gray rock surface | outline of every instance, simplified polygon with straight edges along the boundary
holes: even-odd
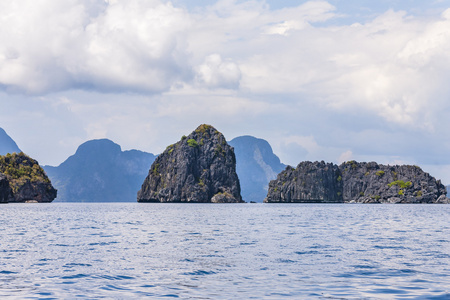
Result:
[[[319,202],[334,203],[338,202],[359,203],[450,203],[446,195],[446,189],[443,184],[417,166],[405,165],[398,165],[392,166],[378,164],[374,162],[362,162],[348,161],[339,166],[322,162],[301,162],[296,169],[289,167],[278,175],[277,179],[270,182],[268,195],[265,202]]]
[[[296,203],[302,202],[305,203],[329,203],[327,202],[338,203],[343,202],[342,191],[342,182],[338,166],[331,163],[322,162],[301,162],[295,169],[289,166],[277,176],[277,179],[270,182],[268,195],[264,202],[273,203],[279,202]]]
[[[12,191],[10,187],[9,182],[6,175],[0,173],[0,203],[7,203],[12,197]]]
[[[14,198],[11,202],[36,202],[40,203],[51,202],[56,198],[57,194],[57,190],[48,182],[41,182],[43,181],[35,182],[28,181],[19,187],[17,191],[13,193]]]
[[[344,163],[339,166],[342,174],[344,200],[348,202],[365,203],[437,203],[439,198],[446,195],[446,189],[443,184],[417,166],[407,165],[396,165],[392,166],[379,164],[372,162],[365,163],[361,162],[350,161]],[[443,201],[442,197],[439,201]]]
[[[181,140],[175,144],[168,146],[164,152],[158,156],[152,165],[137,198],[138,202],[197,202],[201,203],[222,202],[243,202],[240,193],[240,185],[236,169],[236,160],[233,148],[227,144],[224,136],[213,127],[209,125],[201,125],[187,137],[183,136]]]

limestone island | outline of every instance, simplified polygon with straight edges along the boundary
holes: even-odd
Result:
[[[236,160],[234,150],[226,141],[225,137],[212,126],[203,124],[188,136],[184,136],[176,143],[168,146],[164,152],[158,156],[153,163],[137,197],[137,202],[171,202],[194,203],[243,203],[240,191],[240,185],[236,169]]]
[[[52,202],[56,197],[57,193],[43,169],[39,165],[37,161],[24,154],[24,152],[8,154],[4,156],[0,156],[0,203],[8,203],[29,202],[33,203],[44,202]]]
[[[270,203],[450,203],[450,201],[446,196],[446,188],[443,184],[417,166],[407,165],[384,165],[373,162],[359,162],[351,161],[345,162],[338,166],[334,164],[322,162],[301,162],[295,169],[289,166],[278,175],[276,179],[270,182],[267,197],[263,202]]]

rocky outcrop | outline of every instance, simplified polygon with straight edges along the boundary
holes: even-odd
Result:
[[[0,172],[3,173],[6,180],[0,180],[3,187],[6,181],[9,183],[10,191],[7,202],[51,202],[56,198],[57,192],[52,186],[50,181],[44,171],[39,165],[37,161],[32,159],[21,152],[20,154],[15,153],[4,156],[0,156]],[[3,189],[0,188],[0,194]]]
[[[181,140],[175,144],[168,146],[164,152],[158,156],[152,165],[141,189],[138,193],[138,202],[188,202],[211,203],[228,203],[243,202],[240,193],[240,186],[238,177],[236,173],[236,160],[233,148],[227,144],[224,136],[213,127],[209,125],[201,125],[187,137],[183,136]]]
[[[323,162],[302,162],[295,169],[289,166],[277,176],[277,179],[270,182],[268,194],[264,202],[273,203],[279,202],[288,203],[329,203],[327,202],[338,203],[343,202],[342,191],[342,182],[338,166],[331,163],[327,163]]]
[[[7,176],[1,173],[0,174],[0,203],[7,203],[12,197],[12,193]]]
[[[301,162],[296,169],[289,167],[278,175],[277,179],[270,182],[268,195],[264,202],[311,202],[334,203],[340,202],[359,203],[450,203],[446,195],[446,189],[443,184],[417,166],[405,165],[398,165],[392,166],[378,164],[374,162],[364,163],[351,161],[343,163],[339,166],[322,162]]]
[[[342,175],[343,187],[343,194],[345,202],[368,203],[444,203],[448,201],[446,197],[446,189],[444,185],[429,174],[423,171],[420,167],[411,165],[399,165],[391,166],[378,164],[374,162],[364,163],[360,163],[353,161],[343,163],[339,167]]]

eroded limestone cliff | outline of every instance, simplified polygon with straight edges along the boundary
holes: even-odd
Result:
[[[0,173],[0,203],[7,203],[9,199],[13,198],[12,197],[12,191],[10,187],[9,182],[6,175]]]
[[[300,202],[315,202],[319,203],[326,202],[343,202],[342,193],[342,180],[339,180],[340,172],[339,167],[331,163],[327,163],[323,162],[301,162],[295,169],[289,166],[277,176],[277,179],[270,182],[268,194],[265,202],[289,202],[293,203]]]
[[[420,167],[411,165],[394,165],[394,166],[378,164],[374,162],[370,162],[366,163],[362,162],[349,161],[344,163],[339,166],[342,176],[344,201],[348,202],[367,203],[442,203],[447,202],[446,193],[446,189],[439,179],[438,181],[428,173],[424,172]]]
[[[203,124],[188,136],[183,136],[181,140],[175,144],[168,146],[164,152],[158,156],[152,165],[141,189],[138,193],[138,202],[174,202],[227,203],[243,202],[240,193],[240,186],[238,177],[236,173],[236,160],[233,148],[226,142],[225,137],[212,126]]]
[[[405,165],[397,165],[393,166],[378,164],[374,162],[367,163],[363,162],[359,163],[354,161],[345,162],[339,166],[323,162],[302,162],[296,168],[288,167],[278,175],[277,179],[270,182],[268,194],[265,201],[270,203],[279,202],[285,203],[294,202],[311,202],[334,203],[343,202],[366,203],[448,203],[450,199],[446,198],[446,189],[443,184],[417,166]]]

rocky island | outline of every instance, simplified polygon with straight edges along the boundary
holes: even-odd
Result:
[[[19,153],[7,154],[4,156],[0,156],[0,202],[4,203],[13,202],[51,202],[56,198],[57,192],[53,187],[50,181],[44,171],[39,165],[37,161],[21,152]]]
[[[224,136],[212,126],[203,124],[188,136],[183,136],[179,142],[168,146],[164,152],[158,156],[153,163],[137,197],[137,202],[173,202],[206,203],[238,203],[243,202],[240,192],[240,185],[236,169],[236,160],[234,149],[228,145]]]
[[[339,203],[343,203],[342,189],[343,185],[341,180],[339,180],[340,172],[338,166],[330,163],[327,163],[323,162],[302,162],[295,169],[289,166],[277,176],[277,180],[272,180],[269,185],[268,195],[264,202],[282,202],[315,203],[330,202]]]
[[[302,162],[295,169],[289,166],[277,176],[277,180],[270,181],[268,195],[264,202],[271,203],[340,203],[344,202],[349,203],[450,203],[446,195],[446,189],[443,184],[417,166],[405,165],[397,165],[393,166],[378,164],[374,162],[367,163],[351,161],[338,165],[323,162]]]

